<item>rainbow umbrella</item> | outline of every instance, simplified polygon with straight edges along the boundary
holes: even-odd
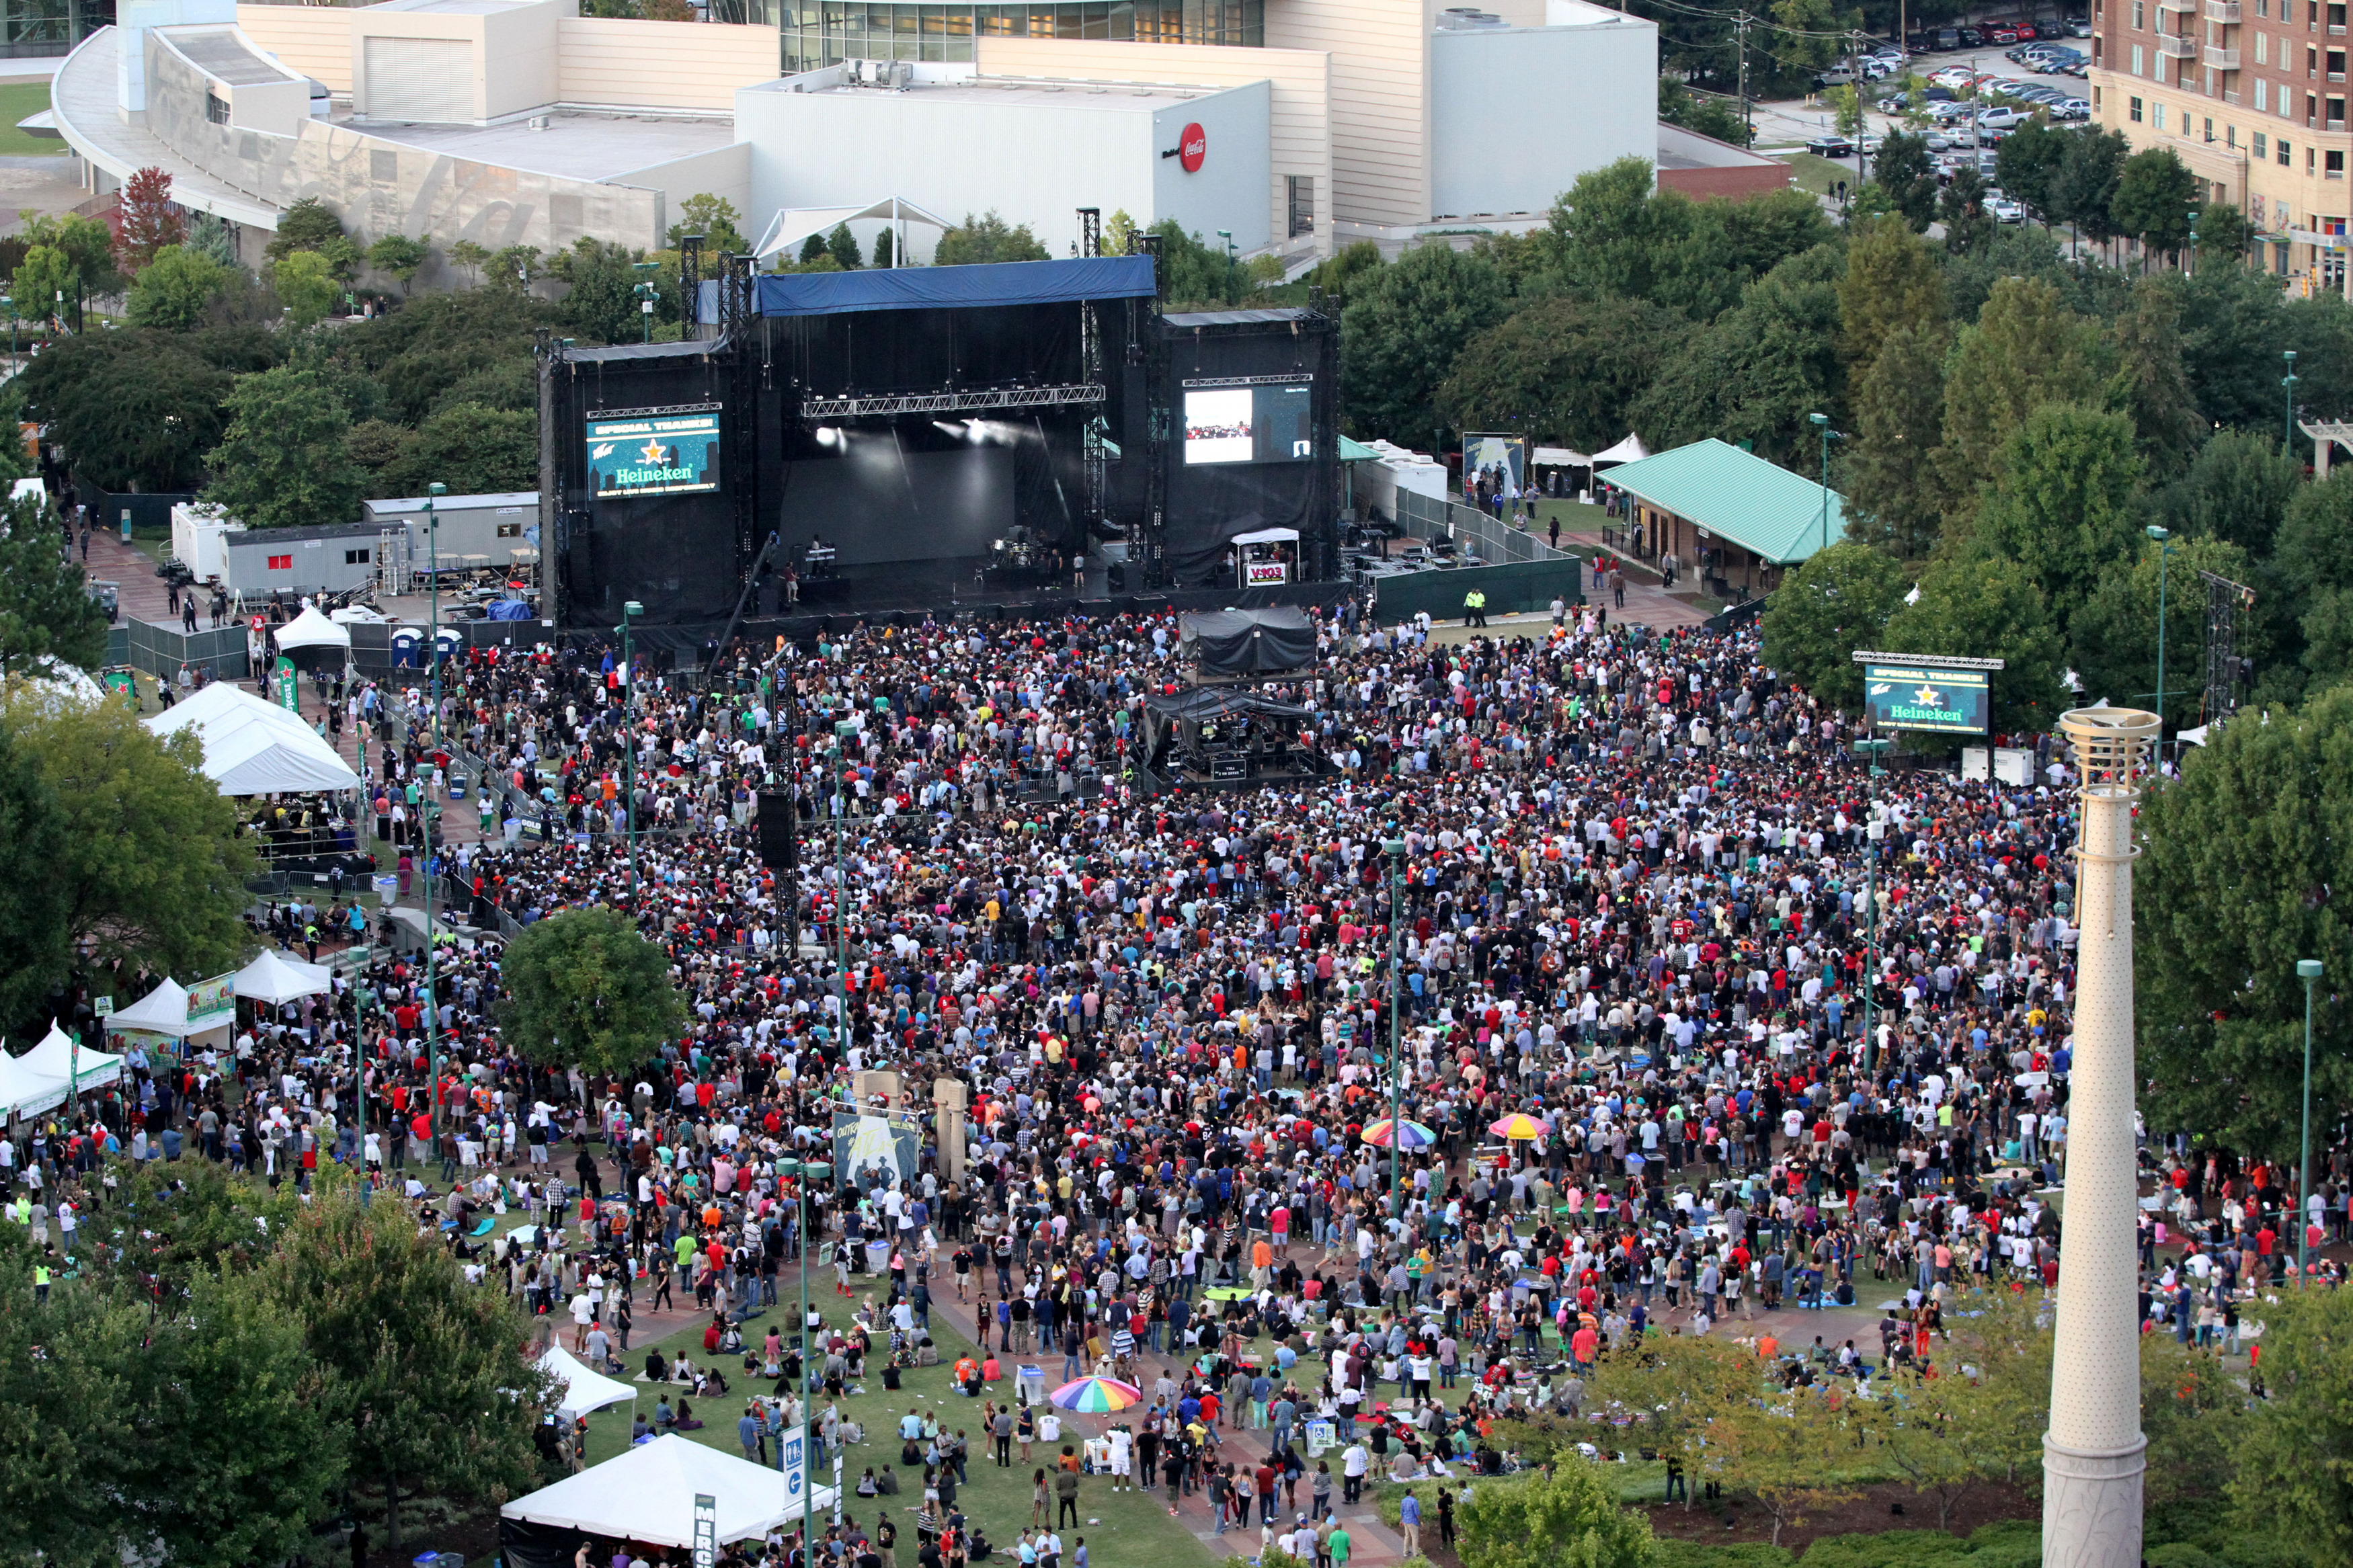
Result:
[[[1373,1146],[1388,1147],[1395,1133],[1400,1148],[1412,1149],[1431,1146],[1438,1141],[1438,1134],[1427,1126],[1409,1120],[1393,1122],[1390,1119],[1381,1119],[1366,1124],[1362,1133],[1363,1142]]]
[[[1489,1131],[1506,1140],[1522,1141],[1532,1141],[1540,1139],[1546,1135],[1546,1129],[1539,1121],[1524,1113],[1512,1113],[1491,1124]]]
[[[1056,1388],[1049,1396],[1051,1404],[1057,1407],[1081,1413],[1107,1414],[1124,1410],[1140,1402],[1143,1397],[1142,1391],[1132,1384],[1114,1379],[1098,1376],[1085,1376]]]

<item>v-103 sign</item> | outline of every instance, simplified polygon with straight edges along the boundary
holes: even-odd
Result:
[[[713,411],[600,417],[586,421],[586,455],[593,494],[600,499],[626,499],[718,489],[721,444],[720,412]]]
[[[1876,729],[1978,735],[1989,732],[1990,670],[1948,668],[1916,663],[1871,663],[1863,664],[1865,701]]]

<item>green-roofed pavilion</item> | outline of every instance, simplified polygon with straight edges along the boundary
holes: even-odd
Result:
[[[1840,494],[1741,448],[1712,438],[1606,469],[1597,478],[1630,496],[1630,522],[1642,553],[1653,559],[1670,552],[1703,578],[1752,595],[1772,592],[1785,569],[1803,562],[1825,542],[1844,538],[1847,503]]]

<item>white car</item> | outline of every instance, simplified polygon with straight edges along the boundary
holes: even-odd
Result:
[[[2090,109],[2089,101],[2081,98],[2068,98],[2052,106],[2052,114],[2054,119],[2071,121],[2081,121],[2088,119]]]
[[[1986,211],[2000,224],[2022,223],[2025,214],[2022,205],[2006,196],[1993,195],[1985,202]]]
[[[1992,108],[1985,110],[1978,117],[1982,129],[1993,131],[2008,131],[2025,123],[2031,118],[2028,113],[2013,108]]]

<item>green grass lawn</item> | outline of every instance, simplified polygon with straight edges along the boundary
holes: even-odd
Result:
[[[934,1313],[933,1333],[942,1356],[937,1367],[905,1369],[897,1393],[884,1390],[879,1363],[871,1360],[863,1391],[841,1401],[845,1415],[863,1425],[868,1439],[843,1453],[845,1511],[871,1527],[879,1503],[891,1510],[901,1529],[900,1562],[913,1562],[913,1516],[922,1496],[921,1468],[898,1468],[897,1423],[910,1410],[938,1413],[944,1426],[965,1430],[971,1442],[970,1485],[959,1489],[956,1502],[1002,1551],[1031,1522],[1032,1471],[1049,1463],[1050,1448],[1036,1443],[1025,1467],[1016,1447],[1014,1468],[999,1469],[979,1428],[979,1404],[954,1392],[953,1363],[970,1345]],[[1218,1561],[1168,1510],[1159,1493],[1112,1492],[1108,1477],[1085,1476],[1078,1509],[1093,1562],[1108,1568],[1147,1563],[1157,1568],[1203,1568]],[[770,1384],[741,1378],[739,1356],[725,1367],[733,1393],[709,1402],[694,1402],[694,1414],[706,1426],[683,1436],[740,1458],[736,1425],[750,1396],[768,1394]],[[588,1417],[586,1460],[593,1465],[621,1453],[628,1440],[633,1411],[624,1404]],[[641,1373],[649,1342],[671,1356],[683,1348],[702,1365],[702,1325],[696,1324],[652,1342],[638,1337],[622,1359],[633,1382]],[[744,1327],[745,1342],[755,1346],[771,1321],[788,1324],[797,1308],[797,1275],[779,1279],[780,1307]],[[896,1496],[867,1500],[853,1495],[860,1474],[870,1466],[879,1474],[897,1468],[902,1489]],[[821,1286],[812,1276],[812,1303],[836,1326],[847,1321],[850,1303],[833,1293],[829,1268]],[[638,1383],[638,1408],[650,1417],[661,1388]],[[1060,1356],[1029,1357],[1059,1382]],[[1238,1552],[1255,1553],[1255,1530],[1234,1537]],[[1076,1426],[1066,1417],[1060,1441],[1077,1446],[1082,1441]],[[1012,1397],[1009,1381],[990,1390],[1000,1404]],[[1067,1554],[1072,1531],[1062,1531]],[[830,1485],[829,1474],[812,1479]],[[568,1326],[559,1342],[569,1344]]]
[[[1832,161],[1802,151],[1776,155],[1788,165],[1799,187],[1818,195],[1831,195],[1836,182],[1844,180],[1852,189],[1858,181],[1852,159]]]
[[[19,121],[50,107],[51,86],[46,81],[0,84],[0,154],[61,156],[69,150],[60,138],[34,136],[17,128]]]

